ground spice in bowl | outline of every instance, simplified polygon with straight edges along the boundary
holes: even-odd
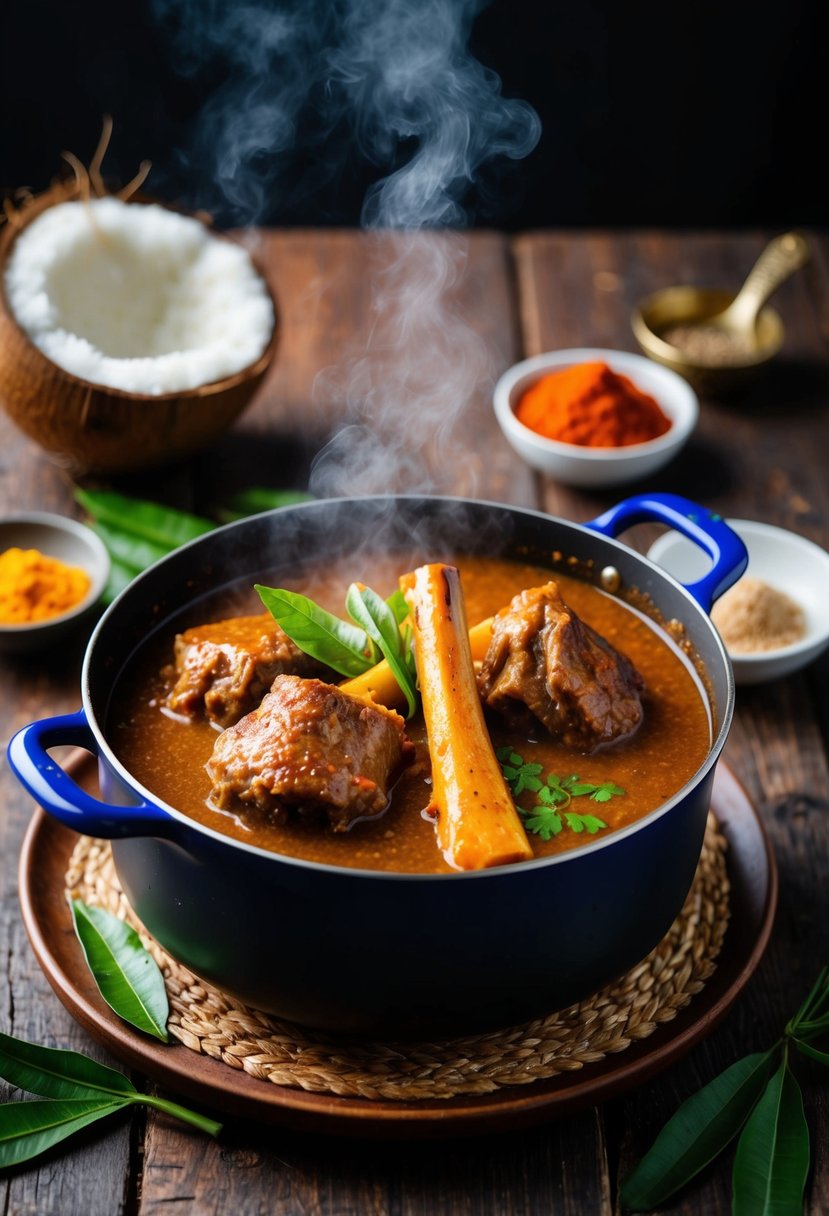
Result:
[[[46,555],[35,549],[12,547],[0,554],[0,625],[22,625],[50,619],[70,610],[83,600],[92,585],[88,575],[82,568],[68,565],[56,558]]]
[[[639,389],[629,377],[615,372],[603,361],[591,361],[576,364],[545,374],[522,395],[515,409],[516,416],[521,423],[544,437],[562,442],[591,447],[622,447],[651,440],[667,432],[672,424],[655,399]]]
[[[719,326],[698,324],[674,324],[660,333],[661,338],[699,365],[707,367],[743,366],[764,359],[763,348],[749,335],[729,331]]]
[[[785,593],[757,578],[744,576],[713,606],[711,617],[729,651],[734,654],[748,654],[766,652],[791,645],[803,639],[806,633],[806,624],[803,609]]]

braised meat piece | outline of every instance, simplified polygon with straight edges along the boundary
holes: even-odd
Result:
[[[563,600],[555,581],[520,593],[494,619],[491,642],[479,674],[479,689],[485,706],[515,719],[526,718],[528,710],[553,736],[575,750],[588,752],[626,737],[638,728],[643,716],[640,696],[645,682],[629,660],[577,616]]]
[[[219,726],[228,728],[257,706],[277,675],[286,673],[311,676],[327,674],[329,670],[299,649],[267,612],[198,626],[177,635],[175,645],[175,669],[170,672],[175,681],[165,703],[170,710],[191,717],[204,715]]]
[[[407,737],[403,718],[396,712],[352,696],[322,681],[280,674],[259,707],[220,735],[206,767],[213,785],[212,801],[218,808],[257,813],[283,822],[291,809],[304,816],[326,814],[333,831],[346,831],[355,820],[379,814],[388,806],[390,786],[405,764],[413,758],[415,749]]]

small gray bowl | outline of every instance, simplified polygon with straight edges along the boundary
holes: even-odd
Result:
[[[27,512],[0,519],[0,554],[10,548],[35,549],[66,564],[83,568],[90,578],[90,587],[84,599],[65,612],[42,621],[12,625],[0,623],[0,651],[7,653],[24,652],[55,644],[80,627],[93,613],[109,578],[110,558],[101,540],[91,529],[76,521],[56,514],[41,512]]]

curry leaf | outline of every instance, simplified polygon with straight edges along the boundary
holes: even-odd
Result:
[[[313,496],[307,492],[295,490],[281,490],[264,487],[250,487],[232,495],[225,506],[220,507],[216,512],[218,518],[223,522],[231,522],[255,514],[299,503],[313,500]]]
[[[75,498],[96,521],[110,525],[128,534],[154,543],[171,550],[212,530],[216,526],[210,520],[146,500],[129,497],[110,491],[90,491],[76,489]]]
[[[0,1075],[9,1083],[23,1090],[51,1099],[100,1099],[104,1094],[107,1099],[131,1100],[138,1092],[125,1075],[78,1052],[52,1048],[30,1043],[6,1034],[0,1034]]]
[[[748,1119],[738,1142],[733,1169],[732,1216],[802,1216],[803,1196],[810,1158],[809,1137],[800,1088],[784,1057]]]
[[[621,1189],[622,1206],[629,1210],[642,1211],[658,1206],[692,1178],[730,1142],[744,1124],[765,1086],[776,1049],[761,1053],[756,1053],[739,1060],[683,1103],[661,1131],[651,1148],[624,1182]]]
[[[410,613],[409,606],[401,590],[398,588],[386,599],[386,603],[392,612],[399,627],[405,622]]]
[[[171,547],[130,534],[103,521],[94,521],[92,527],[104,543],[112,559],[137,573],[142,571],[171,552]]]
[[[163,977],[160,970],[135,931],[121,919],[102,908],[90,906],[79,900],[71,902],[74,925],[88,964],[101,994],[109,1006],[125,1021],[164,1042],[168,1041],[166,1026],[169,1008]]]
[[[817,1049],[807,1042],[799,1039],[793,1039],[793,1043],[801,1053],[815,1061],[829,1067],[829,1053],[824,1052]]]
[[[0,1104],[0,1168],[12,1166],[31,1159],[90,1124],[122,1109],[129,1104],[125,1101],[98,1099],[79,1100],[29,1100]]]
[[[417,690],[411,667],[395,613],[383,599],[369,587],[359,583],[351,583],[346,598],[346,608],[353,620],[363,628],[382,653],[407,700],[408,717],[414,716],[417,706]]]
[[[257,584],[255,588],[265,606],[287,635],[305,652],[347,677],[353,677],[361,674],[377,660],[373,642],[362,629],[333,615],[310,599],[300,594],[282,589],[270,588]]]
[[[166,1099],[138,1092],[125,1075],[78,1052],[50,1048],[0,1033],[0,1076],[17,1087],[56,1101],[79,1101],[129,1103],[151,1106],[215,1136],[221,1129],[221,1124]],[[10,1103],[7,1108],[13,1111],[29,1103]],[[9,1115],[6,1119],[13,1121],[15,1116]]]

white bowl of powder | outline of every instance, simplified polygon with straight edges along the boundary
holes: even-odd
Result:
[[[786,529],[750,520],[728,519],[727,523],[745,542],[750,557],[745,575],[713,606],[711,618],[726,644],[737,684],[756,684],[783,677],[809,664],[829,645],[829,553],[814,542]],[[658,538],[648,551],[648,557],[684,584],[703,576],[711,566],[711,559],[688,539],[670,530]]]

